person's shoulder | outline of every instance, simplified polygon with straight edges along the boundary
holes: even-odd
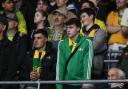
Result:
[[[81,39],[81,41],[85,40],[86,42],[89,38],[88,37],[80,35]]]
[[[65,46],[68,46],[68,37],[63,38],[65,39],[59,41],[58,46],[58,48],[65,48]]]
[[[116,10],[109,12],[108,16],[110,16],[108,17],[115,15],[113,16],[118,15],[118,11]]]
[[[81,36],[81,41],[79,41],[83,44],[89,44],[91,41],[92,43],[91,38],[85,36]]]
[[[50,41],[49,40],[46,44],[46,49],[55,49],[55,48],[52,42]]]
[[[55,46],[54,46],[52,42],[48,41],[46,44],[46,51],[49,52],[55,52],[56,54],[57,50]]]
[[[58,44],[63,44],[67,43],[68,39],[68,37],[66,37],[58,42],[60,43]]]
[[[19,9],[18,9],[13,12],[17,15],[15,16],[20,16],[18,17],[23,16],[22,10],[21,12]]]
[[[23,13],[18,9],[17,9],[13,11],[17,12],[15,13]]]

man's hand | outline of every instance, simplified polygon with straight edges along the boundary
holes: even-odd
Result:
[[[124,87],[124,83],[111,83],[111,88],[119,87],[120,88]]]
[[[38,80],[40,76],[40,74],[36,72],[32,71],[30,74],[30,79],[33,80]]]

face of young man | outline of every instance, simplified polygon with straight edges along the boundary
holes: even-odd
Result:
[[[77,36],[79,32],[80,28],[73,24],[74,25],[68,25],[67,28],[67,35],[71,38],[73,38]]]
[[[53,14],[54,25],[56,26],[63,25],[65,20],[65,16],[57,12]]]
[[[2,7],[3,7],[5,11],[12,11],[14,7],[14,5],[13,1],[9,0],[6,0],[3,4],[2,2]]]
[[[45,36],[40,33],[38,33],[34,35],[34,47],[38,49],[41,49],[46,45],[47,39]]]
[[[46,12],[48,8],[48,5],[41,0],[38,0],[37,5],[37,10]]]
[[[84,26],[88,26],[93,20],[92,15],[90,16],[85,12],[80,15],[81,21],[81,22]]]

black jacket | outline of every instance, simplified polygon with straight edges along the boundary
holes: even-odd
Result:
[[[125,86],[121,88],[119,87],[117,87],[111,88],[109,84],[100,84],[99,87],[99,89],[128,89],[128,88],[127,84],[123,85]]]
[[[15,76],[16,78],[17,63],[16,55],[14,54],[16,54],[15,47],[16,46],[12,46],[10,43],[8,39],[4,38],[4,39],[0,41],[0,81],[15,81],[16,80]],[[17,87],[16,86],[8,85],[1,85],[0,87],[4,89],[17,89]]]
[[[5,77],[6,69],[7,64],[8,60],[8,58],[7,58],[9,54],[9,41],[8,40],[4,38],[5,39],[0,40],[0,81],[3,81]]]
[[[51,80],[55,80],[56,72],[56,64],[57,54],[57,50],[53,47],[52,43],[48,42],[47,41],[46,48],[46,54],[42,60],[42,67],[40,76],[40,80],[44,80],[46,81]],[[32,52],[27,52],[26,59],[25,57],[24,64],[23,62],[25,69],[24,67],[24,71],[23,74],[24,72],[23,76],[25,80],[30,80],[30,73],[32,70],[32,65],[33,61],[34,51],[30,51]],[[55,85],[48,85],[44,84],[46,85],[41,85],[41,89],[55,89]]]
[[[21,36],[20,36],[18,32],[17,32],[14,37],[13,40],[14,41],[9,41],[5,35],[5,38],[3,38],[7,40],[4,40],[2,44],[0,46],[0,66],[1,70],[0,68],[0,73],[1,81],[12,81],[21,80],[20,77],[21,73],[23,69],[21,64],[25,56],[25,55],[27,48],[27,37],[25,35]],[[5,85],[5,87],[3,84],[2,88],[3,86],[3,89],[16,89],[16,87],[10,86]]]

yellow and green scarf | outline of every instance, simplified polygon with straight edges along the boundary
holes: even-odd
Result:
[[[33,58],[33,71],[39,73],[41,72],[41,67],[43,66],[41,65],[42,60],[46,54],[45,48],[42,49],[42,53],[41,53],[41,56],[39,55],[39,51],[38,50],[35,50],[35,52],[34,52],[34,58]],[[40,57],[40,58],[39,58]]]

